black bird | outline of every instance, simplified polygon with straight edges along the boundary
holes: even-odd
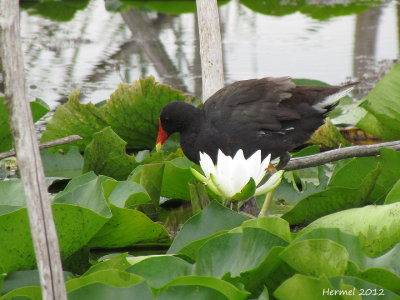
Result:
[[[271,153],[272,158],[280,157],[280,167],[284,166],[290,158],[288,152],[301,145],[308,140],[311,136],[323,123],[327,113],[337,105],[338,100],[350,92],[356,83],[352,83],[342,86],[296,86],[289,77],[283,77],[277,78],[268,77],[260,79],[254,79],[239,81],[222,88],[210,97],[200,109],[190,104],[182,102],[171,102],[164,107],[159,117],[159,131],[157,141],[157,150],[161,147],[169,135],[175,132],[180,132],[180,144],[185,155],[193,162],[199,163],[199,152],[206,152],[216,164],[218,148],[226,155],[234,156],[239,149],[243,149],[246,158],[261,148],[263,158]]]

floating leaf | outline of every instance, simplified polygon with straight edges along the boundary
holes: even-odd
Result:
[[[192,265],[189,263],[177,257],[169,255],[163,255],[159,256],[136,257],[134,258],[140,260],[140,261],[136,263],[131,261],[132,267],[128,268],[127,271],[128,272],[134,273],[146,279],[149,285],[155,288],[160,288],[164,286],[169,282],[178,277],[189,275],[192,275]]]
[[[302,300],[317,299],[322,298],[324,291],[329,292],[329,290],[333,290],[331,283],[324,277],[319,279],[301,274],[297,274],[287,280],[275,290],[273,294],[277,299],[284,300],[292,300],[294,295],[296,295],[296,299]]]
[[[41,138],[41,142],[44,142],[64,137],[75,134],[80,135],[82,139],[67,145],[59,146],[58,148],[68,149],[73,146],[78,146],[80,151],[84,151],[86,146],[89,144],[92,138],[93,134],[109,126],[104,119],[102,113],[92,103],[84,104],[80,104],[78,97],[79,97],[80,91],[75,89],[68,97],[68,102],[57,107],[53,116],[48,123],[46,129]]]
[[[72,178],[78,176],[82,174],[83,163],[83,159],[77,147],[72,147],[68,152],[64,153],[57,152],[53,153],[46,149],[41,150],[41,156],[44,169],[46,177],[55,177]]]
[[[116,248],[127,247],[137,245],[169,245],[169,236],[167,231],[163,226],[152,221],[144,214],[140,211],[124,208],[120,208],[111,204],[110,205],[112,214],[111,218],[91,240],[88,244],[89,247],[98,248]]]
[[[373,158],[358,158],[351,161],[333,176],[326,190],[310,195],[298,202],[296,206],[281,217],[286,220],[291,224],[298,224],[311,221],[328,214],[348,208],[361,206],[372,202],[369,197],[373,189],[381,168]],[[348,180],[344,180],[345,176]]]
[[[308,225],[302,232],[302,234],[317,228],[337,228],[346,233],[359,237],[363,251],[368,255],[374,257],[380,255],[388,250],[395,245],[400,242],[400,204],[399,202],[387,205],[373,205],[341,211],[321,218]]]
[[[21,299],[38,300],[42,300],[43,298],[42,299],[41,287],[39,286],[26,286],[28,287],[24,287],[15,289],[4,295],[2,295],[2,299],[6,300],[11,299]]]
[[[57,108],[53,117],[49,122],[46,129],[42,137],[42,141],[52,140],[74,134],[80,135],[83,139],[74,143],[60,147],[67,150],[71,145],[78,145],[81,152],[84,151],[86,146],[91,142],[94,133],[98,132],[107,127],[110,126],[116,134],[128,143],[128,148],[135,149],[150,149],[154,148],[158,130],[158,117],[163,107],[168,103],[174,101],[184,101],[185,97],[180,91],[174,90],[171,87],[155,82],[154,77],[147,77],[149,78],[136,80],[132,85],[126,84],[120,84],[119,88],[112,94],[106,104],[100,107],[90,104],[80,104],[78,99],[79,93],[79,89],[69,95],[69,101]]]
[[[191,242],[207,237],[221,230],[229,230],[242,224],[242,222],[248,219],[248,217],[239,214],[225,207],[214,201],[212,201],[202,212],[192,217],[185,223],[173,242],[168,252],[169,254],[176,253],[183,247]]]
[[[131,172],[139,163],[136,161],[135,156],[126,154],[125,149],[127,143],[118,136],[110,127],[107,127],[94,134],[92,140],[85,149],[84,156],[84,161],[83,172],[93,171],[97,174],[109,176],[118,180],[125,180]]]
[[[157,299],[213,299],[217,300],[221,299],[238,300],[247,299],[250,294],[237,288],[228,282],[217,278],[205,276],[197,276],[193,275],[191,276],[182,276],[171,281],[158,296]]]
[[[343,275],[347,265],[349,255],[345,247],[326,239],[309,239],[304,241],[295,242],[288,246],[280,255],[283,260],[298,272],[304,274],[319,277],[324,275],[328,277]]]
[[[400,62],[397,62],[392,68],[376,85],[370,92],[364,101],[360,106],[368,111],[368,115],[358,123],[356,126],[380,138],[387,139],[394,139],[392,140],[400,139],[400,87],[398,83],[400,80]]]
[[[13,146],[13,140],[12,136],[8,122],[8,114],[7,107],[4,101],[4,97],[0,97],[0,152],[9,151]],[[50,109],[46,103],[40,99],[36,99],[36,101],[30,103],[31,110],[34,122],[38,121],[42,117],[48,113]]]
[[[350,143],[343,137],[338,129],[332,123],[329,118],[326,118],[324,125],[323,125],[317,129],[311,138],[308,142],[314,144],[320,145],[326,148],[337,148],[345,146],[350,146]]]

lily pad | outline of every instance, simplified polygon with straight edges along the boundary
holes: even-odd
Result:
[[[125,180],[131,172],[138,164],[134,155],[130,155],[126,154],[125,149],[127,143],[118,136],[110,127],[106,127],[98,132],[93,134],[93,139],[86,148],[84,154],[84,161],[83,172],[93,171],[97,174],[106,175],[118,180]]]
[[[155,81],[154,77],[148,77],[144,79],[135,80],[132,85],[126,84],[120,84],[118,89],[113,93],[105,106],[101,107],[104,117],[107,122],[120,137],[128,143],[128,147],[132,149],[150,149],[154,148],[159,126],[158,121],[159,115],[164,106],[170,102],[179,101],[184,101],[185,97],[181,91],[175,90],[166,85],[160,84]]]
[[[191,242],[205,238],[221,230],[229,230],[242,224],[242,222],[248,219],[248,217],[237,213],[229,209],[214,201],[212,201],[202,212],[192,217],[185,223],[180,231],[177,235],[168,251],[168,254],[176,253],[183,247]]]
[[[46,149],[41,150],[41,156],[44,169],[46,177],[55,177],[72,178],[78,176],[82,174],[83,162],[83,158],[79,152],[77,147],[72,147],[68,152],[64,153],[56,152],[54,153]]]
[[[185,276],[179,277],[169,282],[162,292],[158,295],[157,299],[193,299],[197,300],[204,299],[213,299],[217,300],[221,299],[238,300],[248,299],[249,293],[246,292],[239,289],[230,283],[214,277],[191,275],[193,276]]]
[[[368,256],[375,257],[381,255],[400,242],[400,202],[386,205],[372,205],[359,208],[355,208],[342,211],[323,217],[313,222],[303,229],[302,233],[306,233],[317,228],[337,228],[346,233],[357,236],[360,240],[362,249]]]
[[[168,103],[174,101],[184,101],[185,97],[180,91],[174,90],[169,86],[157,83],[153,77],[148,77],[145,79],[140,79],[136,81],[131,85],[127,84],[120,84],[119,88],[112,94],[106,104],[100,107],[90,104],[80,104],[78,99],[79,93],[79,89],[70,94],[68,103],[62,105],[57,108],[53,117],[49,122],[46,129],[42,137],[42,141],[46,141],[67,136],[73,134],[79,134],[83,139],[72,144],[60,146],[60,148],[67,149],[72,145],[78,145],[81,152],[84,151],[86,146],[91,142],[94,133],[98,132],[107,127],[110,126],[116,134],[128,143],[128,148],[137,150],[154,148],[158,130],[158,117],[163,107]]]
[[[46,129],[41,138],[41,142],[44,142],[64,137],[75,134],[80,135],[83,139],[66,145],[59,146],[56,148],[61,148],[67,150],[73,146],[78,146],[79,150],[83,152],[92,139],[93,134],[108,126],[109,126],[104,119],[102,113],[92,103],[84,104],[80,104],[78,96],[79,98],[80,91],[75,89],[68,97],[68,102],[57,107],[53,116],[48,123]]]
[[[398,84],[400,80],[400,62],[397,62],[392,68],[376,85],[370,92],[361,105],[361,106],[369,112],[356,126],[378,137],[385,139],[391,139],[395,140],[400,139],[400,88]]]
[[[92,248],[116,248],[127,247],[137,245],[168,245],[170,242],[167,230],[160,224],[158,224],[150,220],[146,215],[139,211],[125,208],[120,208],[111,204],[110,205],[112,217],[90,241],[87,245]]]
[[[296,206],[281,217],[286,220],[291,224],[298,224],[312,221],[322,216],[341,210],[348,208],[361,206],[372,202],[369,197],[373,189],[381,168],[373,158],[358,158],[351,161],[340,170],[332,178],[326,190],[309,195],[298,202]],[[344,179],[344,177],[348,178],[347,183]]]
[[[13,146],[13,140],[12,136],[8,122],[8,114],[7,107],[4,101],[4,97],[0,97],[0,152],[4,152],[10,150]],[[36,99],[36,100],[30,103],[33,120],[35,122],[37,121],[45,115],[51,110],[46,103],[40,99]]]
[[[324,124],[316,131],[308,142],[319,145],[323,146],[325,148],[329,148],[333,149],[345,146],[350,146],[350,143],[343,137],[338,129],[332,123],[329,118],[326,118]]]
[[[126,270],[129,272],[134,273],[146,279],[146,280],[150,286],[157,289],[162,287],[174,279],[179,277],[188,275],[192,275],[192,265],[184,260],[174,256],[168,255],[163,255],[159,256],[136,257],[134,258],[139,260],[139,262],[135,263],[130,260],[132,266]]]
[[[92,299],[101,300],[108,300],[114,298],[120,300],[152,300],[155,298],[146,283],[133,284],[126,286],[112,286],[107,283],[114,280],[109,278],[115,277],[115,270],[110,270],[104,274],[104,280],[98,279],[97,281],[93,280],[93,283],[87,284],[82,278],[82,286],[68,293],[68,300],[75,300]],[[127,284],[127,282],[134,274],[125,273],[120,271],[118,279],[122,284]]]
[[[288,246],[280,255],[285,262],[300,273],[319,277],[324,275],[328,277],[335,276],[344,275],[349,256],[346,248],[330,240],[324,239],[309,239],[304,241],[295,242]]]

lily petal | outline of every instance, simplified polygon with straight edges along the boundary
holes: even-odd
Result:
[[[282,179],[282,176],[284,172],[285,171],[281,170],[279,171],[278,171],[271,176],[266,183],[261,186],[257,188],[255,194],[256,196],[264,194],[276,188],[280,183]]]
[[[200,152],[200,165],[207,178],[209,178],[211,173],[215,173],[216,171],[215,166],[212,160],[208,154]]]
[[[224,181],[218,181],[214,174],[210,174],[210,181],[215,187],[218,192],[218,194],[228,199],[229,199],[233,196],[232,192],[228,189],[226,189],[226,186],[222,186],[223,182]]]

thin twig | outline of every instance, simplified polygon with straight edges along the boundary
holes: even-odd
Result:
[[[392,142],[388,142],[370,145],[362,145],[354,146],[332,150],[317,154],[304,157],[295,158],[291,159],[283,169],[286,171],[301,169],[318,166],[327,163],[336,161],[347,158],[358,157],[375,156],[380,154],[379,148],[390,148],[396,150],[400,150],[400,141],[394,141]]]
[[[73,135],[50,141],[42,143],[39,146],[40,149],[49,148],[55,146],[71,143],[81,139],[83,138],[78,135]],[[15,149],[12,149],[11,151],[0,153],[0,159],[3,159],[7,157],[14,156],[15,156]]]

